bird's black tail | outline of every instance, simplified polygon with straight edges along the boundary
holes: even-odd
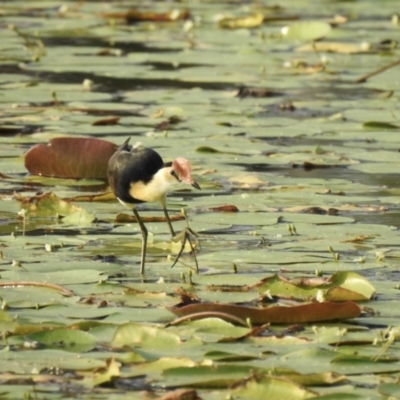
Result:
[[[121,151],[122,150],[130,151],[132,146],[129,145],[129,140],[130,142],[131,137],[128,137],[126,140],[126,141],[117,149]]]

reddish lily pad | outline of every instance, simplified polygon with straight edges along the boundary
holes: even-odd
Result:
[[[249,319],[254,324],[275,323],[273,324],[300,323],[326,321],[354,318],[358,317],[361,313],[360,307],[354,302],[349,301],[342,303],[326,302],[305,304],[288,307],[275,306],[264,308],[258,308],[235,305],[236,304],[210,303],[193,302],[188,304],[179,304],[173,307],[167,307],[169,311],[180,317],[192,314],[204,313],[205,316],[209,312],[219,312],[238,317],[245,320]]]
[[[78,138],[64,137],[50,140],[50,144],[39,144],[30,149],[25,156],[25,166],[30,173],[38,175],[50,176],[64,178],[82,178],[105,179],[107,176],[107,167],[108,161],[118,147],[115,144],[101,139],[76,137]]]
[[[125,19],[129,23],[141,22],[145,21],[160,22],[167,22],[179,20],[183,20],[188,19],[190,15],[189,11],[185,10],[181,11],[173,10],[162,13],[155,12],[151,11],[142,11],[135,9],[130,9],[125,12],[113,12],[105,13],[101,14],[101,17],[111,19]]]

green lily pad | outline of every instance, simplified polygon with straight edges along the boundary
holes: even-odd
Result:
[[[283,28],[281,32],[284,37],[288,39],[307,40],[313,40],[320,39],[326,36],[330,33],[331,29],[331,25],[326,22],[320,21],[297,21]]]
[[[83,331],[67,329],[54,329],[56,330],[44,331],[28,335],[26,339],[31,341],[40,343],[48,348],[56,348],[78,353],[87,352],[93,349],[96,344],[96,340],[95,337],[88,333]]]

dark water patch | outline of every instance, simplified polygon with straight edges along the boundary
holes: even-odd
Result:
[[[42,40],[46,47],[51,47],[72,46],[78,49],[82,46],[86,48],[91,47],[98,49],[98,48],[119,49],[123,54],[128,53],[172,53],[181,52],[183,48],[177,47],[151,47],[145,43],[132,41],[126,41],[114,42],[112,46],[110,46],[109,40],[105,40],[101,38],[93,37],[76,36],[70,37],[63,37],[53,36],[51,37],[43,37]],[[97,55],[94,53],[83,53],[82,56],[92,56]]]
[[[393,226],[400,229],[400,210],[398,211],[391,211],[383,213],[369,213],[371,212],[361,214],[357,213],[352,213],[346,214],[354,219],[358,223],[373,224],[380,225]],[[390,247],[394,247],[391,243]]]
[[[42,81],[50,83],[67,84],[74,84],[81,85],[84,80],[88,79],[96,82],[96,87],[91,91],[103,93],[111,93],[129,91],[177,89],[187,89],[200,88],[204,90],[223,91],[230,91],[238,88],[239,84],[222,82],[183,81],[175,79],[159,78],[119,78],[108,76],[104,76],[93,73],[73,71],[64,72],[42,71],[38,71],[29,69],[29,64],[22,70],[18,64],[2,65],[2,73],[16,74],[31,77],[39,82]],[[114,101],[119,101],[122,96],[118,96]],[[118,112],[116,109],[114,113]]]
[[[391,179],[391,174],[384,174],[368,173],[351,169],[351,167],[345,166],[335,166],[325,169],[318,169],[306,170],[302,168],[293,168],[283,169],[282,171],[287,176],[294,178],[304,179],[311,178],[315,179],[316,178],[328,180],[333,179],[339,179],[359,183],[370,186],[379,186],[386,185],[392,182],[394,188],[399,186],[394,185],[394,181],[398,181],[398,176]],[[359,193],[366,196],[371,196],[372,192]],[[279,172],[279,168],[273,171],[274,172]]]
[[[282,173],[287,176],[295,177],[299,175],[302,177],[310,177],[314,178],[318,176],[321,171],[323,171],[322,176],[323,179],[328,179],[337,178],[337,175],[347,168],[347,166],[333,165],[316,165],[312,168],[309,164],[289,164],[285,166],[266,163],[228,163],[228,165],[237,166],[242,167],[246,171],[253,172]]]
[[[100,226],[98,223],[96,227],[87,226],[81,229],[72,227],[64,228],[59,227],[55,226],[55,218],[50,218],[46,219],[42,218],[32,221],[38,225],[42,225],[42,227],[34,228],[36,229],[29,230],[29,223],[26,226],[25,236],[29,237],[42,236],[55,236],[59,237],[64,236],[68,237],[86,234],[87,233],[105,234],[109,234],[112,229],[112,225],[106,225]],[[74,245],[69,245],[67,244],[62,247],[74,247]],[[87,241],[86,245],[90,245],[92,243]],[[48,227],[44,228],[45,224],[48,223]],[[22,225],[20,222],[20,228],[22,231]],[[97,242],[93,243],[98,246]]]
[[[298,108],[293,105],[289,102],[281,102],[273,105],[268,105],[265,111],[260,112],[255,115],[257,117],[266,117],[272,115],[286,116],[292,118],[300,120],[305,119],[326,117],[330,116],[334,112],[338,112],[331,109],[327,110],[319,110],[304,108]]]
[[[20,135],[24,135],[34,133],[42,130],[44,126],[40,124],[38,125],[31,124],[27,125],[11,124],[6,125],[8,126],[1,126],[0,129],[0,136],[10,137],[11,136]],[[6,112],[3,116],[7,117]]]
[[[375,98],[380,94],[387,92],[383,90],[364,87],[354,84],[354,81],[346,81],[342,80],[335,80],[331,81],[327,84],[323,82],[319,82],[319,87],[308,87],[299,91],[294,93],[294,96],[302,100],[306,99],[321,100],[329,100],[336,101],[340,99],[343,101]],[[334,109],[330,108],[331,113],[336,112]],[[343,107],[343,111],[347,110],[347,107]]]
[[[119,78],[99,75],[92,73],[73,71],[64,72],[40,71],[25,69],[20,69],[14,65],[14,68],[9,68],[9,72],[33,77],[40,81],[45,81],[51,83],[81,84],[84,80],[89,79],[97,83],[94,92],[103,92],[108,93],[128,91],[178,89],[187,89],[200,88],[204,90],[224,91],[229,90],[233,90],[237,88],[236,84],[231,84],[224,82],[212,82],[192,81],[188,82],[174,79],[160,78],[139,78],[135,77],[129,78]]]
[[[146,62],[142,63],[138,63],[141,65],[148,66],[152,67],[153,70],[166,71],[173,71],[177,70],[193,68],[200,67],[207,67],[212,68],[213,66],[211,65],[191,63],[181,63],[161,62]]]
[[[386,189],[395,189],[400,187],[400,173],[370,173],[372,174],[361,173],[358,171],[354,171],[358,179],[359,174],[363,174],[359,176],[368,176],[368,182],[364,181],[362,182],[370,185],[376,185],[382,187]],[[378,196],[380,192],[374,192],[374,195]],[[361,192],[360,195],[364,195]]]
[[[243,168],[243,170],[250,172],[263,172],[271,174],[283,175],[290,178],[298,178],[299,182],[305,179],[315,179],[330,180],[339,179],[359,183],[370,186],[383,187],[387,189],[400,187],[400,174],[394,173],[368,173],[353,169],[347,165],[320,165],[311,168],[308,164],[277,165],[266,163],[226,163],[229,165]],[[368,191],[359,193],[352,191],[352,194],[369,197],[377,195],[373,192]],[[344,186],[343,190],[345,193],[346,189]]]
[[[377,140],[368,138],[369,139],[363,139],[341,140],[329,138],[313,137],[307,136],[303,134],[299,134],[297,137],[279,136],[248,136],[254,139],[259,140],[275,146],[289,147],[302,146],[309,146],[312,148],[309,152],[313,152],[316,147],[321,147],[319,155],[331,151],[330,146],[334,146],[338,147],[346,145],[348,148],[350,144],[355,147],[360,143],[362,144],[366,143],[370,144],[378,142]],[[322,132],[318,135],[330,134],[329,135],[335,134],[337,132],[327,131],[326,132]],[[369,149],[370,152],[375,150]],[[380,149],[377,149],[378,152]]]
[[[221,234],[223,235],[228,234],[245,233],[249,231],[254,230],[254,225],[231,225],[230,227],[226,228],[208,229],[201,232],[202,235],[217,235]],[[254,243],[254,239],[247,242]],[[259,242],[259,238],[257,241]]]
[[[285,166],[277,166],[265,163],[267,164],[231,164],[234,165],[241,166],[247,171],[256,172],[279,173],[291,178],[308,179],[315,179],[317,178],[326,180],[335,179],[341,179],[364,184],[370,186],[384,186],[388,188],[398,188],[400,185],[400,174],[387,174],[367,173],[352,169],[348,166],[339,166],[335,165],[331,166],[327,165],[322,168],[314,168],[310,169],[298,164],[294,169],[291,165]],[[370,192],[364,193],[357,193],[357,195],[362,195],[371,196]]]
[[[17,134],[27,135],[32,134],[37,132],[41,132],[44,128],[45,130],[45,125],[39,124],[27,124],[29,125],[22,126],[18,133]]]
[[[363,270],[356,271],[366,278],[371,280],[372,281],[380,281],[382,282],[389,281],[393,282],[393,286],[394,288],[399,281],[400,283],[400,271],[385,269],[381,267],[376,267],[378,268],[370,268]],[[383,294],[378,294],[379,297]],[[400,295],[400,290],[399,292],[399,297]]]

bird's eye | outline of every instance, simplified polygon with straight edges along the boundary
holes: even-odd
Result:
[[[175,177],[179,182],[180,180],[179,178],[178,175],[175,170],[172,169],[170,172],[171,175]]]

